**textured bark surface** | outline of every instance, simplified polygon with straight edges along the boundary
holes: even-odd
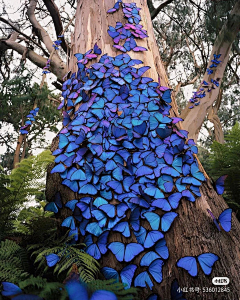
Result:
[[[226,22],[218,35],[213,47],[208,65],[208,67],[212,64],[213,54],[222,54],[219,60],[222,60],[221,64],[217,67],[213,74],[209,75],[206,72],[203,79],[208,82],[212,79],[220,78],[219,82],[220,86],[226,66],[228,62],[232,44],[236,37],[240,29],[240,0],[238,0],[235,5],[228,18]],[[215,88],[210,91],[212,92],[206,93],[206,97],[202,98],[199,106],[194,107],[192,110],[188,108],[193,104],[189,103],[181,113],[181,118],[185,119],[183,120],[183,126],[185,130],[189,131],[189,137],[197,141],[198,135],[201,127],[203,123],[209,109],[216,100],[218,96],[219,92],[219,88]]]
[[[222,197],[217,195],[210,181],[202,185],[202,197],[197,199],[195,203],[191,203],[187,201],[183,200],[176,212],[179,214],[170,230],[166,235],[166,239],[170,254],[169,258],[165,263],[163,269],[163,280],[161,284],[155,284],[152,292],[157,292],[162,300],[169,300],[171,283],[174,278],[177,278],[181,287],[214,287],[211,281],[213,277],[218,276],[230,277],[230,293],[220,293],[214,292],[202,293],[186,293],[186,299],[219,300],[235,300],[239,299],[240,291],[240,251],[239,247],[240,235],[240,226],[234,215],[232,229],[230,233],[222,232],[218,232],[207,212],[208,207],[217,217],[227,206]],[[78,52],[83,53],[92,48],[96,41],[103,52],[113,56],[121,54],[112,47],[113,43],[107,32],[108,25],[114,26],[117,21],[123,22],[123,16],[120,12],[107,15],[106,11],[114,6],[115,0],[88,0],[88,6],[84,0],[79,0],[77,9],[75,33],[73,39],[72,50],[72,58],[70,64],[70,70],[76,71],[75,63],[76,59],[73,54]],[[167,85],[167,77],[159,55],[158,49],[154,38],[150,15],[145,0],[136,0],[137,6],[142,8],[140,13],[143,20],[144,29],[148,31],[149,38],[144,41],[138,42],[139,45],[148,48],[149,52],[138,53],[130,52],[129,55],[133,58],[137,58],[143,60],[145,65],[151,66],[151,68],[146,76],[152,77],[156,82],[160,74],[162,85]],[[212,252],[217,254],[221,259],[215,263],[211,277],[206,277],[200,268],[198,277],[193,278],[184,270],[176,267],[176,261],[183,256],[189,256],[201,254],[205,252]],[[74,193],[66,187],[61,185],[61,180],[59,174],[50,174],[53,164],[48,169],[46,196],[48,201],[51,201],[57,191],[61,192],[64,203],[73,199],[80,199],[79,195]],[[122,269],[127,263],[120,264],[112,254],[109,251],[100,262],[102,266],[112,267],[118,270]],[[109,242],[119,240],[123,237],[118,233],[111,233],[109,237]],[[150,293],[148,289],[143,289],[139,294],[139,299],[146,299]],[[57,148],[58,144],[58,138],[54,138],[51,151]],[[122,239],[123,242],[135,242],[135,236],[128,238]],[[68,212],[61,210],[60,215],[57,217],[62,220]],[[130,263],[139,263],[140,257]]]

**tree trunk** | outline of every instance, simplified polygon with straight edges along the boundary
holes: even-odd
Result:
[[[233,214],[232,230],[228,233],[223,231],[218,232],[208,214],[206,209],[210,209],[217,217],[227,206],[223,198],[217,195],[209,179],[201,187],[202,196],[193,203],[183,200],[177,210],[178,216],[170,230],[165,235],[166,240],[170,255],[169,259],[163,263],[163,281],[159,284],[155,283],[152,292],[157,293],[161,299],[170,299],[170,289],[173,279],[177,278],[181,287],[205,287],[209,288],[214,287],[211,281],[213,277],[230,277],[230,292],[198,292],[185,293],[186,299],[227,300],[238,300],[240,293],[240,264],[239,260],[240,256],[239,244],[240,238],[240,228],[239,223]],[[115,26],[116,22],[126,23],[121,11],[113,14],[107,14],[106,11],[114,6],[115,0],[107,0],[101,1],[89,0],[86,6],[84,0],[78,0],[75,29],[73,37],[70,70],[76,72],[76,59],[73,55],[78,52],[84,53],[93,47],[96,42],[103,52],[111,56],[122,54],[112,47],[113,43],[107,32],[108,25]],[[168,81],[154,37],[150,14],[145,0],[135,0],[137,6],[141,8],[140,12],[143,28],[147,30],[149,38],[138,41],[138,45],[147,48],[148,52],[136,53],[132,51],[128,54],[133,58],[142,60],[146,66],[152,67],[145,75],[157,81],[159,75],[161,79],[161,85],[167,86]],[[206,252],[213,252],[219,256],[220,260],[215,263],[212,274],[207,278],[199,267],[199,275],[195,278],[191,277],[185,270],[176,267],[177,260],[184,256],[196,256]],[[61,177],[57,174],[50,174],[53,164],[48,169],[46,194],[47,200],[51,201],[58,190],[61,194],[64,202],[74,199],[80,199],[80,196],[61,184]],[[119,263],[109,250],[100,261],[101,265],[114,268],[119,272],[128,263]],[[108,242],[117,241],[122,241],[126,243],[137,242],[133,234],[128,238],[124,238],[120,233],[110,232]],[[144,287],[139,294],[139,299],[145,299],[152,293]],[[69,215],[69,210],[62,209],[57,218],[62,219]],[[58,148],[58,136],[52,143],[52,151]],[[142,253],[129,263],[139,264]],[[143,225],[146,229],[150,230],[149,224],[144,220]],[[140,273],[137,269],[135,276]],[[157,212],[162,215],[159,208]]]
[[[240,29],[240,0],[238,0],[236,3],[229,16],[218,35],[215,42],[209,59],[208,68],[212,64],[213,54],[221,54],[220,58],[221,62],[220,64],[212,74],[208,75],[206,71],[203,80],[210,82],[211,79],[215,79],[219,78],[219,88],[212,89],[211,92],[207,93],[205,97],[201,99],[200,104],[192,109],[188,108],[193,104],[189,103],[181,113],[181,118],[184,118],[183,125],[184,129],[189,132],[189,138],[195,139],[195,143],[196,142],[202,125],[207,114],[213,103],[217,100],[220,89],[221,82],[229,59],[229,55],[231,50],[232,45]]]

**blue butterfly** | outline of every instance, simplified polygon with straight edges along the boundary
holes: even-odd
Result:
[[[205,253],[196,257],[188,256],[182,258],[178,260],[177,265],[179,267],[183,268],[188,271],[188,272],[191,276],[196,277],[198,274],[197,261],[198,261],[205,275],[210,275],[212,271],[212,268],[214,264],[219,258],[216,254],[210,253]]]
[[[70,228],[70,229],[74,230],[76,228],[74,218],[73,216],[68,216],[70,217],[65,218],[62,223],[61,226]]]
[[[153,212],[147,212],[143,214],[148,221],[150,225],[153,230],[159,230],[159,229],[164,232],[167,232],[169,229],[172,223],[178,214],[174,212],[165,213],[164,215],[160,217],[159,215]],[[160,224],[161,222],[161,226]]]
[[[231,230],[232,216],[232,209],[228,208],[229,209],[225,209],[219,216],[218,219],[216,219],[212,212],[208,209],[207,210],[210,215],[212,218],[214,222],[214,223],[220,232],[220,227],[221,226],[223,229],[224,231],[229,232]],[[220,224],[220,226],[218,225]]]
[[[157,199],[152,202],[152,206],[154,206],[160,208],[164,211],[171,211],[172,209],[176,209],[179,205],[179,203],[182,197],[182,195],[183,194],[175,192],[177,193],[174,193],[169,196],[168,195],[168,199],[164,199],[164,198]]]
[[[228,175],[222,175],[224,176],[220,176],[216,181],[214,184],[214,186],[218,194],[218,195],[222,195],[224,191],[224,183]]]
[[[160,232],[156,230],[151,230],[153,231],[149,231],[146,235],[146,236],[143,246],[144,244],[144,248],[150,248],[155,245],[158,241],[164,237],[164,235]]]
[[[114,226],[112,230],[115,231],[121,232],[123,236],[128,237],[130,237],[131,233],[130,235],[130,231],[129,227],[128,222],[122,222],[118,223],[118,224]]]
[[[117,300],[117,298],[115,294],[109,291],[103,290],[98,290],[94,292],[90,298],[88,296],[88,292],[83,284],[78,280],[68,280],[65,286],[68,293],[68,296],[70,300]]]
[[[179,286],[177,279],[175,279],[172,281],[171,288],[171,300],[186,300]]]
[[[108,247],[111,251],[116,257],[117,260],[121,262],[124,261],[128,262],[130,261],[136,256],[144,250],[143,246],[139,245],[141,244],[134,243],[130,243],[125,246],[123,243],[119,242],[111,242]]]
[[[94,244],[92,239],[92,235],[90,234],[85,237],[84,243],[86,244],[87,248],[86,247],[86,252],[97,260],[101,258],[101,255],[106,253],[107,251],[107,241],[109,233],[109,231],[105,231],[99,236],[96,244]]]
[[[54,254],[50,254],[45,256],[47,263],[48,266],[51,267],[55,265],[60,261],[60,257],[58,255]]]
[[[149,276],[148,272],[152,275],[152,276],[157,283],[161,283],[162,279],[162,267],[164,264],[165,263],[161,260],[160,259],[156,259],[149,265],[148,270],[148,271],[149,272],[146,271],[141,273],[135,278],[134,285],[136,287],[138,286],[143,287],[147,287],[147,284],[152,291],[153,284]]]
[[[149,300],[158,300],[159,298],[157,294],[153,294],[151,295],[146,299]]]
[[[18,300],[42,300],[44,299],[39,297],[39,296],[27,294],[23,294],[23,291],[16,285],[12,283],[8,282],[1,282],[1,283],[3,287],[3,291],[1,292],[3,296],[10,297],[11,299]]]
[[[122,269],[120,273],[120,277],[123,284],[124,283],[126,285],[125,288],[126,289],[130,288],[134,274],[138,266],[131,264]],[[115,269],[107,267],[102,268],[102,270],[103,276],[107,279],[115,279],[117,283],[118,281],[119,283],[119,275],[117,271]]]
[[[62,203],[61,196],[60,192],[57,192],[54,197],[54,202],[51,202],[47,203],[45,207],[44,208],[45,211],[50,211],[56,213],[57,213],[59,208],[62,208]]]

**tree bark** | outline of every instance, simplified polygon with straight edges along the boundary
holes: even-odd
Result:
[[[212,79],[220,78],[219,87],[220,87],[226,66],[228,62],[232,44],[236,37],[239,31],[240,27],[240,0],[238,0],[235,5],[230,14],[226,22],[217,37],[212,50],[208,64],[208,68],[212,64],[213,54],[221,54],[220,61],[221,59],[221,64],[217,67],[213,74],[209,75],[206,72],[203,79],[208,82]],[[216,88],[211,90],[211,92],[207,92],[205,97],[201,99],[200,104],[192,109],[188,108],[193,104],[189,103],[186,107],[181,113],[181,118],[184,118],[183,125],[184,129],[189,132],[189,137],[197,141],[198,135],[205,118],[209,109],[216,100],[218,96],[220,88]]]
[[[179,215],[174,224],[165,236],[170,254],[169,259],[164,263],[163,272],[163,280],[160,285],[155,283],[152,291],[158,294],[161,299],[170,299],[170,289],[172,280],[176,278],[178,279],[180,287],[214,287],[211,282],[212,278],[216,276],[229,277],[231,293],[219,293],[216,292],[204,293],[203,290],[198,293],[189,293],[185,295],[187,299],[217,300],[238,300],[240,293],[240,288],[239,284],[240,280],[240,251],[239,247],[240,235],[240,226],[235,216],[233,216],[233,223],[232,230],[228,233],[223,231],[218,232],[209,216],[207,212],[207,208],[211,210],[217,217],[227,206],[223,198],[217,195],[210,180],[207,180],[201,187],[202,196],[193,203],[184,200],[176,211]],[[70,67],[70,71],[76,71],[76,59],[73,55],[78,52],[84,53],[93,47],[96,42],[103,52],[111,56],[115,56],[121,53],[111,46],[113,43],[107,32],[108,25],[115,26],[116,21],[124,23],[123,14],[119,12],[112,14],[107,14],[106,11],[114,6],[115,0],[110,0],[98,1],[92,0],[88,0],[88,5],[84,5],[85,0],[78,0],[76,17],[75,32],[73,37]],[[149,38],[145,39],[137,44],[147,48],[149,52],[138,53],[130,52],[129,55],[133,58],[141,59],[145,65],[152,66],[146,75],[158,81],[158,73],[161,79],[161,84],[167,87],[168,81],[164,67],[162,63],[154,37],[150,14],[145,0],[135,0],[138,7],[143,8],[140,12],[143,27],[148,31]],[[176,267],[177,260],[184,256],[198,255],[206,252],[212,252],[216,254],[220,257],[220,261],[216,262],[210,277],[205,276],[201,270],[196,278],[191,277],[185,270]],[[80,196],[61,184],[61,177],[57,174],[49,174],[54,164],[48,168],[46,193],[46,197],[48,201],[52,200],[56,192],[60,191],[64,203],[73,199],[80,199]],[[119,271],[128,263],[119,263],[109,250],[100,262],[102,266],[112,267]],[[109,242],[121,240],[128,243],[136,241],[132,234],[131,238],[123,239],[119,233],[111,232],[109,236]],[[152,293],[146,289],[141,289],[138,299],[146,300],[148,295]],[[69,212],[62,209],[57,217],[61,219],[65,218]],[[58,136],[53,140],[52,151],[58,148]],[[129,263],[139,264],[141,257],[138,257]],[[150,229],[149,225],[144,225],[146,229]]]

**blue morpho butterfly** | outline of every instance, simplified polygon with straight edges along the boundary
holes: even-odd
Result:
[[[146,299],[149,300],[159,300],[159,298],[157,294],[152,294]]]
[[[183,293],[180,288],[178,283],[177,279],[175,279],[172,281],[171,288],[171,300],[186,300],[184,296],[183,297]]]
[[[131,233],[130,235],[130,231],[129,227],[128,222],[121,222],[119,223],[112,228],[113,231],[117,231],[122,233],[122,235],[126,237],[130,237]]]
[[[74,218],[73,216],[68,216],[70,217],[65,218],[62,223],[61,226],[71,228],[69,229],[74,230],[76,228]]]
[[[171,226],[171,225],[174,220],[178,215],[178,214],[174,212],[170,212],[166,213],[160,217],[159,215],[153,212],[147,212],[142,215],[147,219],[153,231],[154,230],[160,230],[164,232],[167,232]]]
[[[191,276],[196,277],[198,274],[197,261],[198,261],[205,275],[210,275],[212,271],[212,268],[214,264],[219,258],[216,254],[210,253],[204,253],[196,257],[191,256],[187,256],[179,259],[177,262],[177,266],[183,268],[188,271],[188,272]]]
[[[57,192],[54,197],[54,202],[51,202],[47,203],[45,207],[44,208],[45,211],[50,211],[56,213],[57,213],[59,208],[62,208],[62,203],[61,196],[60,192]]]
[[[72,210],[73,212],[75,208],[77,203],[79,203],[77,202],[79,201],[74,199],[69,201],[65,204],[65,208],[66,207]]]
[[[141,227],[140,226],[140,230],[138,232],[134,232],[134,233],[139,244],[141,244],[145,247],[143,248],[150,248],[155,245],[156,245],[157,242],[163,238],[164,238],[164,235],[160,232],[156,230],[154,230],[147,232],[145,228]]]
[[[117,300],[117,298],[115,294],[109,291],[103,290],[98,290],[94,292],[90,298],[88,296],[88,292],[85,286],[78,280],[68,280],[66,284],[65,283],[65,287],[68,293],[69,300]]]
[[[87,235],[84,240],[85,245],[86,243],[87,249],[86,247],[86,252],[97,260],[101,258],[101,255],[106,253],[107,251],[107,241],[109,233],[109,231],[104,231],[98,238],[97,243],[93,243],[92,236],[91,234]]]
[[[43,298],[38,297],[40,296],[24,294],[23,295],[23,291],[16,285],[12,283],[8,282],[1,282],[1,283],[3,287],[3,291],[1,292],[3,296],[8,297],[15,300],[43,300]]]
[[[56,254],[53,253],[45,256],[47,263],[47,264],[49,267],[53,267],[55,265],[60,261],[60,257]]]
[[[171,103],[172,99],[171,101],[171,90],[169,89],[165,91],[161,97],[163,101],[168,102],[166,103]]]
[[[222,175],[224,176],[220,176],[216,181],[214,184],[215,190],[217,191],[218,195],[222,195],[224,191],[224,183],[228,175]]]
[[[217,59],[221,57],[221,54],[213,54],[215,60],[216,59]]]
[[[135,278],[134,282],[134,286],[136,287],[140,286],[141,287],[145,287],[150,286],[149,287],[152,291],[153,284],[149,274],[149,272],[157,283],[161,283],[162,279],[162,267],[164,263],[162,260],[158,259],[156,259],[150,264],[148,268],[148,272],[146,271],[145,271],[141,273]]]
[[[221,230],[221,227],[224,231],[229,232],[231,230],[232,220],[232,209],[228,208],[229,209],[225,209],[219,216],[218,219],[216,219],[212,212],[208,209],[207,210],[208,212],[212,218],[215,224],[219,231]]]
[[[117,260],[121,262],[124,261],[128,262],[132,260],[136,256],[143,251],[144,251],[144,249],[142,245],[135,243],[130,243],[126,245],[120,242],[111,242],[108,247],[111,251],[116,257]]]
[[[157,253],[153,251],[150,251],[148,252],[142,257],[140,262],[140,266],[148,266],[155,260],[161,258]],[[163,239],[158,242],[158,243],[166,240]],[[169,257],[165,255],[167,253],[164,253],[164,254],[167,259]],[[162,252],[163,254],[163,251]]]
[[[126,289],[130,288],[134,274],[137,268],[137,266],[133,264],[130,264],[122,269],[120,273],[120,276],[122,283],[126,285],[125,288]],[[115,279],[117,283],[118,281],[119,283],[119,274],[115,269],[107,267],[103,267],[101,270],[101,271],[106,279],[110,280],[111,279]]]

